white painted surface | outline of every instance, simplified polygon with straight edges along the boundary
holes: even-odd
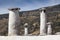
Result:
[[[28,35],[28,28],[26,26],[25,29],[24,35]]]
[[[46,35],[46,16],[43,10],[40,14],[40,35]]]
[[[0,40],[38,40],[36,39],[41,40],[60,40],[60,35],[49,35],[45,36],[0,36]]]
[[[48,25],[47,34],[50,35],[52,34],[52,31],[51,24]]]
[[[19,16],[19,10],[17,10],[11,11],[10,9],[9,14],[9,20],[8,31],[8,35],[10,36],[17,35],[17,30],[14,28],[18,27],[19,23],[20,23]]]

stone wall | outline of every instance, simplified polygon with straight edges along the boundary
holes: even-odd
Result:
[[[23,35],[24,33],[24,26],[23,26],[25,22],[26,24],[26,21],[29,25],[29,31],[30,29],[29,34],[35,32],[37,29],[39,33],[39,28],[40,24],[39,26],[40,19],[39,21],[40,17],[40,16],[39,12],[40,13],[39,9],[34,9],[36,10],[25,11],[21,11],[20,13],[21,25],[18,27],[22,28],[18,31],[20,31],[20,35]],[[60,5],[58,5],[54,6],[46,7],[47,19],[47,23],[49,21],[53,22],[52,29],[53,27],[53,33],[58,32],[56,31],[60,31],[59,27],[60,29],[60,11],[59,13],[60,9]],[[8,31],[8,18],[9,14],[4,14],[0,15],[0,34],[3,35],[7,35]],[[35,26],[32,24],[37,24]],[[38,35],[40,33],[35,34]]]

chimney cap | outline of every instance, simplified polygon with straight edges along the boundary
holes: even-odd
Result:
[[[47,24],[50,25],[48,24],[52,24],[52,22],[48,22]]]
[[[25,22],[24,27],[28,27],[28,23],[26,23]]]
[[[11,8],[7,9],[12,11],[15,10],[20,10],[20,8]]]
[[[47,8],[42,7],[44,8],[40,8],[39,10],[45,10]]]
[[[46,8],[45,9],[44,7],[39,9],[42,13],[42,11],[46,12]]]

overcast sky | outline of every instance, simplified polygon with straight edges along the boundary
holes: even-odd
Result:
[[[8,13],[8,8],[17,7],[21,8],[21,11],[24,11],[36,9],[43,7],[55,5],[60,4],[60,0],[0,0],[0,14]]]

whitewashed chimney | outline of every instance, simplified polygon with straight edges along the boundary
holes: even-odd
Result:
[[[40,13],[40,35],[46,35],[46,17],[45,8],[42,8],[41,12]]]
[[[25,23],[24,26],[24,35],[28,35],[28,23]]]
[[[52,29],[51,24],[53,23],[49,22],[47,24],[48,28],[47,26],[47,34],[50,35],[52,34]]]
[[[18,31],[17,28],[18,28],[20,24],[19,13],[20,8],[12,8],[7,10],[9,10],[9,19],[8,32],[9,37],[10,36],[14,36],[18,35]]]

